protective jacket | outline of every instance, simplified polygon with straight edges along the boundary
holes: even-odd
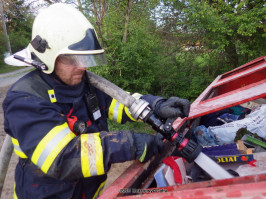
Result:
[[[36,70],[29,73],[13,85],[9,90],[3,103],[3,107],[5,118],[4,125],[6,133],[12,137],[15,153],[19,156],[19,160],[15,173],[15,197],[22,198],[80,198],[84,197],[89,198],[96,198],[102,190],[106,179],[106,172],[109,170],[111,163],[122,162],[135,159],[135,148],[131,131],[108,132],[107,117],[120,123],[124,123],[128,121],[135,121],[131,116],[127,108],[106,94],[91,86],[88,86],[84,80],[78,85],[74,86],[68,86],[59,82],[51,76]],[[101,115],[98,120],[93,120],[88,110],[85,98],[85,94],[89,94],[93,93],[96,95]],[[69,115],[78,117],[77,119],[86,123],[87,127],[86,133],[79,135],[74,133],[69,127],[67,117]],[[143,98],[151,104],[159,97],[148,95],[132,94],[137,98]]]

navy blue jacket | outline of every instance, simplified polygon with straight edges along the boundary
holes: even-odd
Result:
[[[78,85],[74,86],[67,86],[57,81],[51,76],[36,70],[27,74],[13,85],[9,90],[3,103],[3,107],[5,118],[4,125],[6,133],[12,137],[15,153],[20,157],[15,174],[15,195],[19,198],[96,198],[102,190],[106,179],[106,173],[109,169],[112,163],[122,162],[135,159],[135,148],[131,131],[108,132],[107,118],[123,123],[134,120],[130,115],[127,108],[106,94],[91,86],[92,91],[96,94],[101,114],[100,120],[95,121],[91,119],[86,107],[84,94],[91,92],[84,80]],[[67,115],[69,114],[88,124],[86,134],[76,135],[68,126]],[[151,104],[159,97],[148,95],[142,96],[137,94],[138,98],[143,98]]]

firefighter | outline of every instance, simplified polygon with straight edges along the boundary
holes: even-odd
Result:
[[[160,137],[149,134],[126,131],[108,132],[107,117],[119,123],[124,123],[128,121],[134,121],[127,108],[90,84],[85,74],[86,68],[106,64],[105,54],[98,41],[96,33],[93,27],[83,14],[69,5],[58,3],[50,6],[38,14],[34,21],[32,31],[32,39],[27,48],[15,55],[27,55],[37,63],[41,63],[44,68],[30,72],[15,83],[9,90],[3,103],[3,107],[5,119],[4,124],[6,133],[11,136],[15,153],[20,157],[15,172],[15,187],[14,198],[97,198],[103,189],[107,177],[106,175],[112,163],[117,163],[137,159],[141,162],[145,162],[160,151],[162,144]],[[190,101],[175,97],[168,99],[150,95],[141,95],[135,92],[134,97],[146,100],[161,119],[188,116]]]

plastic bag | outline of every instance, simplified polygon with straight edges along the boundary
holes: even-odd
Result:
[[[194,131],[194,134],[197,140],[197,142],[203,146],[211,146],[218,145],[218,141],[215,138],[212,132],[203,125],[196,127]]]
[[[215,138],[218,140],[219,145],[228,144],[233,143],[236,135],[236,132],[241,128],[248,128],[246,129],[253,133],[257,133],[262,138],[266,139],[266,104],[263,104],[251,113],[245,118],[241,120],[236,121],[218,126],[209,127],[208,129],[210,129],[208,131],[213,133]]]

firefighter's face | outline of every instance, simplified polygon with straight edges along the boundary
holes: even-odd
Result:
[[[63,62],[60,61],[60,59],[56,61],[55,70],[56,75],[66,84],[71,86],[79,84],[81,82],[84,72],[85,74],[86,69],[85,67],[81,67],[71,64]]]

